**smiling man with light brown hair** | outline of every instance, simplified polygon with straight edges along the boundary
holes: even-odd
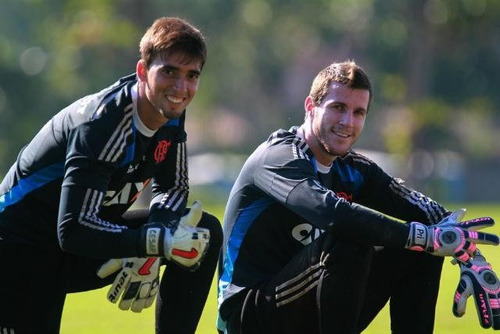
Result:
[[[196,94],[206,57],[206,47],[204,37],[199,30],[184,20],[173,17],[163,17],[154,22],[140,42],[141,59],[137,62],[135,73],[122,78],[107,88],[78,100],[55,115],[19,154],[18,158],[0,185],[0,260],[5,269],[0,276],[0,333],[58,333],[66,294],[100,288],[111,284],[107,298],[121,309],[139,312],[152,305],[157,295],[155,333],[195,333],[212,281],[222,240],[220,223],[216,217],[204,212],[199,201],[187,210],[189,191],[185,127],[186,109]],[[148,209],[130,209],[147,185],[151,185],[152,197]],[[159,265],[166,265],[163,276],[159,275]]]

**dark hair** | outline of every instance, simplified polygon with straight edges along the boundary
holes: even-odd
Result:
[[[365,89],[369,91],[369,98],[368,109],[372,99],[372,87],[368,76],[365,71],[353,61],[349,60],[343,62],[333,63],[328,66],[319,72],[313,81],[309,95],[311,96],[316,106],[319,106],[327,94],[330,85],[332,81],[341,83],[353,89]]]
[[[207,53],[205,41],[201,32],[191,24],[177,17],[163,17],[154,21],[145,33],[140,41],[139,48],[141,59],[145,61],[147,67],[149,67],[153,61],[158,55],[162,56],[167,56],[175,52],[180,52],[184,53],[186,57],[186,61],[190,61],[194,59],[201,61],[202,68],[206,60]]]

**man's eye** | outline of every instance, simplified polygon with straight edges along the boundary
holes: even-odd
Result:
[[[356,115],[362,117],[366,116],[366,111],[364,110],[356,110],[355,113]]]
[[[165,68],[167,69],[163,69],[163,73],[164,73],[169,76],[173,75],[174,73],[175,72],[171,69]]]

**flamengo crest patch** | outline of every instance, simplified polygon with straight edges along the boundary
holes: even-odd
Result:
[[[158,163],[162,161],[166,158],[166,155],[170,146],[171,146],[171,141],[164,140],[160,140],[162,141],[159,141],[157,146],[154,152],[154,158],[157,164]]]

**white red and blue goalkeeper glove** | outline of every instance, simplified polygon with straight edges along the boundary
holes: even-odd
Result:
[[[465,262],[476,253],[476,244],[498,245],[500,241],[498,236],[493,234],[481,232],[477,232],[477,230],[494,225],[494,220],[490,217],[484,217],[460,222],[465,214],[465,209],[461,209],[454,212],[435,225],[427,226],[421,223],[415,222],[410,222],[410,230],[406,245],[406,248],[417,251],[424,251],[437,256],[452,256],[461,262]]]
[[[460,280],[454,296],[453,309],[453,313],[456,317],[460,317],[465,314],[467,299],[473,295],[478,316],[480,323],[483,328],[492,328],[496,330],[500,329],[500,281],[490,265],[478,249],[475,257],[464,263],[459,262],[460,270]]]
[[[103,264],[98,270],[97,275],[102,278],[107,277],[120,270],[108,292],[107,298],[110,302],[115,303],[120,299],[119,308],[126,311],[130,309],[134,312],[140,312],[145,308],[150,307],[153,303],[159,288],[159,258],[125,258],[123,259],[112,259]]]
[[[163,256],[168,260],[192,271],[196,270],[200,265],[209,245],[210,232],[207,228],[196,227],[201,219],[203,213],[202,204],[196,200],[187,215],[182,216],[176,227],[167,227],[161,224],[153,224],[147,228],[145,233],[146,253],[153,256]]]

